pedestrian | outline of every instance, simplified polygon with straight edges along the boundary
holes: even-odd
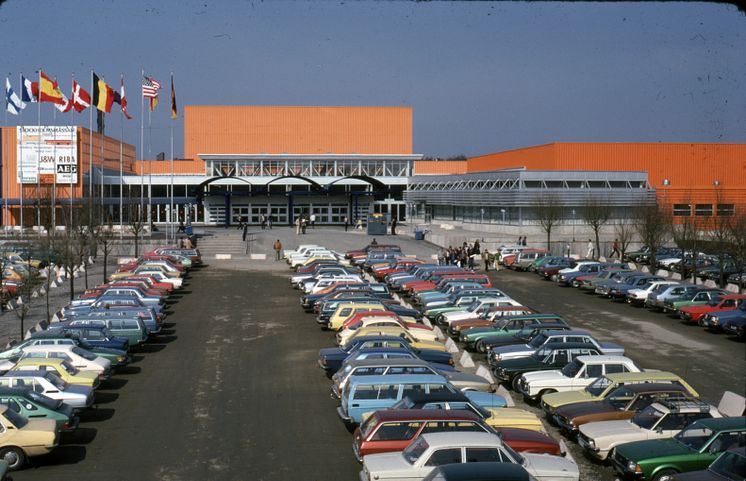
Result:
[[[378,245],[378,243],[376,239],[377,238],[373,238],[372,242],[371,240],[371,245],[374,246]]]
[[[520,245],[525,246],[527,245],[527,237],[525,236],[523,236],[522,244]]]
[[[267,219],[268,223],[269,230],[270,229],[272,229],[273,220],[273,216],[271,215],[269,215]]]
[[[315,227],[316,218],[316,214],[314,212],[310,217],[310,224],[312,229],[316,228]]]
[[[301,220],[301,232],[302,234],[306,234],[306,232],[308,221],[305,217],[302,217]]]
[[[472,253],[468,255],[468,263],[469,269],[474,269],[475,265],[475,259],[476,255],[472,250]]]
[[[480,254],[481,252],[481,246],[478,239],[476,239],[474,243],[474,251],[476,254]]]
[[[191,249],[193,248],[193,244],[190,238],[188,237],[184,239],[184,248],[187,249]]]
[[[391,222],[391,235],[395,236],[396,234],[396,229],[397,221],[395,217],[394,217]]]
[[[592,259],[595,258],[595,248],[594,244],[591,239],[588,239],[588,246],[586,258]]]
[[[344,216],[344,228],[346,233],[348,230],[349,222],[349,218],[348,216]]]
[[[363,222],[361,218],[358,218],[356,222],[356,230],[363,230]]]
[[[275,251],[276,255],[276,261],[279,261],[281,258],[282,244],[278,238],[274,243],[273,247]]]
[[[264,230],[266,230],[266,226],[267,222],[266,217],[263,213],[260,218],[261,225],[261,229]]]
[[[439,250],[437,255],[438,259],[438,265],[445,265],[446,252],[445,249],[440,249],[442,250]]]
[[[300,235],[301,227],[301,216],[297,217],[295,221],[296,229],[296,235]]]
[[[516,246],[517,245],[519,246],[522,245],[522,238],[523,240],[522,236],[519,236]]]
[[[184,223],[181,219],[179,222],[178,230],[177,233],[181,233],[185,232],[185,228]]]
[[[496,272],[500,270],[500,266],[502,255],[502,251],[498,249],[498,250],[494,256],[494,268]]]
[[[482,254],[481,254],[484,262],[485,270],[485,271],[489,271],[490,255],[489,251],[486,247]]]
[[[247,237],[248,229],[248,224],[244,223],[243,226],[242,240],[245,242]]]
[[[621,255],[619,249],[619,243],[617,238],[615,238],[612,245],[612,249],[609,258],[613,257],[615,254],[617,257],[621,257]]]

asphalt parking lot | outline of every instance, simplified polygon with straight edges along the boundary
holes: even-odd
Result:
[[[238,269],[235,264],[222,266],[216,263],[191,274],[186,294],[175,305],[160,340],[136,355],[136,362],[97,393],[99,408],[85,414],[78,432],[63,439],[63,445],[51,455],[33,460],[30,468],[13,474],[16,480],[197,480],[356,480],[359,466],[351,454],[351,436],[335,414],[335,402],[329,398],[329,381],[315,364],[319,348],[332,346],[332,335],[319,329],[312,316],[298,308],[298,292],[290,288],[287,278],[290,272],[284,263],[266,265],[262,270]],[[645,367],[669,370],[682,374],[706,399],[716,402],[725,388],[744,394],[746,364],[744,344],[721,335],[713,335],[662,315],[582,294],[573,289],[562,289],[529,273],[493,272],[494,283],[516,299],[544,312],[557,312],[567,317],[575,327],[588,328],[601,339],[624,344],[629,355]],[[328,231],[309,234],[302,242],[321,242],[341,250],[362,246],[370,239],[360,234],[334,235]],[[614,479],[610,469],[579,458],[583,480],[604,481]],[[435,248],[406,238],[396,239],[405,251],[425,255]],[[287,248],[292,238],[276,229],[266,237],[282,236]]]

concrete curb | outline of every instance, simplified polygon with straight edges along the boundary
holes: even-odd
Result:
[[[452,353],[456,353],[460,352],[458,347],[453,340],[450,337],[446,339],[445,344],[447,352]]]
[[[736,284],[730,283],[726,286],[726,290],[730,292],[737,293],[739,292],[739,286]]]
[[[458,362],[463,367],[470,368],[475,366],[474,362],[471,356],[468,352],[464,351],[461,355]]]
[[[216,254],[215,257],[216,260],[230,260],[232,257],[232,255],[230,254]]]
[[[670,278],[673,280],[681,280],[681,274],[679,273],[673,273]]]
[[[496,390],[495,393],[499,395],[505,399],[507,407],[514,407],[515,403],[513,399],[511,394],[504,386],[500,385]]]
[[[250,254],[250,259],[253,260],[265,260],[267,259],[267,255],[262,253],[254,253]]]
[[[445,340],[449,337],[445,336],[440,328],[436,326],[437,327],[433,327],[433,331],[437,339]]]

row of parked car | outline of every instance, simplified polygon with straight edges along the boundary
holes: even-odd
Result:
[[[22,468],[31,458],[49,453],[65,441],[66,433],[74,432],[88,411],[96,407],[96,389],[106,384],[132,361],[131,352],[146,343],[156,339],[162,328],[168,309],[190,268],[201,265],[201,254],[195,249],[183,249],[167,247],[147,253],[121,266],[108,283],[87,290],[58,312],[47,329],[32,333],[24,340],[10,344],[0,355],[0,460],[12,470]]]
[[[573,287],[586,292],[667,314],[672,317],[679,318],[685,324],[699,325],[712,332],[734,335],[742,339],[746,338],[746,295],[733,293],[719,288],[674,280],[654,274],[643,272],[634,268],[634,264],[621,262],[603,262],[587,259],[576,259],[546,255],[535,259],[526,269],[535,273],[544,279],[551,280],[564,287]]]
[[[696,272],[696,276],[703,281],[710,280],[718,282],[728,282],[746,287],[746,271],[729,254],[719,255],[709,253],[687,251],[674,247],[661,247],[656,250],[655,263],[653,267],[679,273],[685,278],[690,277]],[[625,253],[624,260],[647,265],[651,264],[651,249],[644,245],[641,249]]]
[[[386,273],[385,279],[390,288],[405,297],[431,321],[436,323],[468,349],[484,352],[495,379],[514,390],[530,403],[539,404],[549,422],[558,426],[571,439],[576,439],[589,457],[611,464],[622,478],[663,480],[674,479],[701,479],[702,473],[686,477],[679,473],[704,469],[720,455],[725,457],[712,469],[719,469],[727,462],[736,461],[742,472],[744,468],[743,446],[746,436],[745,400],[742,396],[726,392],[717,408],[703,401],[692,386],[674,373],[642,369],[635,361],[626,357],[622,346],[597,340],[587,331],[573,329],[559,315],[533,313],[496,289],[465,285],[459,276],[469,277],[476,274],[462,270],[442,270],[443,266],[429,268],[422,264],[415,267],[402,263]],[[580,261],[578,265],[601,266],[598,262]],[[559,280],[559,271],[550,275],[561,282],[570,278]]]
[[[332,380],[329,395],[338,402],[337,411],[339,417],[353,433],[352,452],[362,465],[360,480],[387,479],[476,479],[465,477],[477,473],[484,480],[499,479],[578,480],[578,466],[567,456],[564,444],[548,435],[541,420],[533,413],[515,408],[510,394],[484,377],[456,370],[453,356],[446,347],[443,333],[424,320],[421,312],[398,301],[386,283],[374,281],[384,277],[388,268],[426,266],[421,260],[404,256],[397,245],[370,245],[358,251],[311,253],[313,245],[286,252],[289,265],[298,267],[291,279],[292,286],[303,291],[299,302],[306,312],[315,313],[317,324],[334,334],[335,347],[320,350],[318,364]],[[473,285],[490,286],[487,276],[474,276]]]

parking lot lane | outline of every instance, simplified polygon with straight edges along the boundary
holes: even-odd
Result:
[[[313,319],[298,308],[297,293],[289,287],[286,276],[218,269],[210,267],[192,275],[190,294],[174,305],[172,333],[136,364],[140,372],[115,376],[127,380],[115,393],[104,407],[106,416],[99,420],[94,415],[80,427],[96,430],[93,439],[72,439],[77,443],[34,463],[31,468],[14,474],[16,480],[169,480],[355,480],[359,467],[351,453],[351,436],[336,416],[334,403],[329,397],[329,381],[315,365],[318,349],[332,345],[331,334],[320,331]]]

